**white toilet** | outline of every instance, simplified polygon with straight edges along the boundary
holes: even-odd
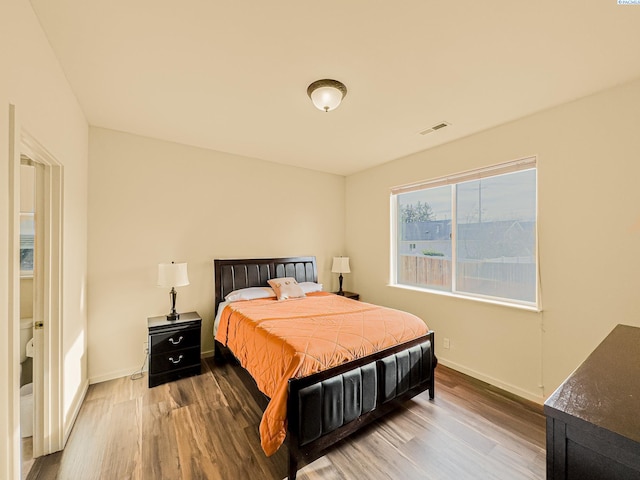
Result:
[[[20,388],[21,438],[31,437],[33,434],[33,419],[34,415],[33,406],[33,383],[28,383]],[[33,318],[21,319],[20,342],[20,356],[21,368],[23,362],[29,357],[33,357]]]

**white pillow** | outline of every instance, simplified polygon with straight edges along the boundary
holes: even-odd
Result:
[[[318,283],[312,282],[303,282],[299,283],[299,285],[302,289],[305,294],[322,291],[323,287],[323,285]]]
[[[277,296],[276,295],[273,289],[269,287],[250,287],[248,288],[240,289],[232,291],[225,297],[225,301],[230,302],[245,300],[249,300],[273,297]]]

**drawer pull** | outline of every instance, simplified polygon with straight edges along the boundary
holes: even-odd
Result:
[[[174,360],[173,357],[169,357],[169,360],[174,364],[179,364],[183,357],[182,353],[178,358],[177,360]]]
[[[168,340],[174,345],[178,345],[183,340],[183,336],[180,336],[178,340],[176,341],[174,341],[173,337],[170,337]]]

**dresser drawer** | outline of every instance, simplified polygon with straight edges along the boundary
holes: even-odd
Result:
[[[154,374],[157,373],[175,370],[200,364],[200,347],[194,347],[192,348],[184,349],[152,355],[150,363],[150,373]]]
[[[179,329],[161,333],[152,333],[150,336],[150,354],[154,355],[166,352],[172,352],[183,349],[193,347],[200,347],[200,325],[194,327]]]

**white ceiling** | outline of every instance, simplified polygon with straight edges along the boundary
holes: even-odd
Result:
[[[91,125],[113,129],[251,157],[345,175],[473,133],[582,96],[640,77],[640,5],[617,5],[615,0],[440,0],[322,0],[253,0],[30,0]],[[308,84],[324,77],[345,82],[349,92],[339,109],[326,114],[314,108],[306,94]],[[424,137],[417,133],[444,120],[452,126]]]

